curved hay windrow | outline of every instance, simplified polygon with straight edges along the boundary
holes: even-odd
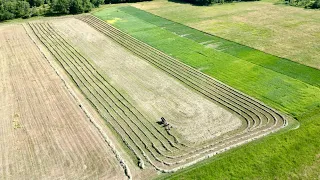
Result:
[[[217,133],[206,140],[197,142],[191,138],[186,137],[187,131],[183,131],[184,121],[179,122],[172,113],[168,121],[173,118],[172,126],[176,126],[171,130],[166,130],[148,117],[159,115],[164,112],[173,112],[177,109],[185,113],[176,115],[187,118],[197,117],[197,112],[192,110],[188,104],[193,102],[186,98],[178,103],[174,101],[162,100],[153,93],[142,88],[138,89],[139,83],[147,85],[153,81],[137,73],[136,80],[113,72],[103,72],[108,70],[117,71],[110,66],[97,66],[91,61],[99,59],[97,55],[90,56],[85,50],[84,43],[80,39],[78,43],[67,37],[68,30],[63,31],[53,24],[47,23],[31,23],[30,25],[40,39],[47,47],[83,93],[109,125],[131,150],[136,157],[141,167],[152,166],[161,172],[172,172],[235,146],[239,145],[272,132],[284,126],[286,121],[279,113],[259,102],[210,77],[191,67],[186,65],[175,59],[128,35],[108,24],[92,16],[86,16],[77,17],[103,34],[150,64],[158,71],[154,76],[159,75],[168,81],[179,80],[174,85],[182,89],[188,87],[184,94],[195,98],[199,96],[199,102],[203,102],[203,105],[194,105],[195,108],[199,108],[207,112],[211,112],[205,108],[212,107],[212,111],[222,107],[224,111],[234,114],[234,118],[226,116],[226,120],[240,119],[241,126],[231,123],[228,131]],[[133,81],[138,83],[137,87],[126,87],[119,84],[121,78],[125,82]],[[138,64],[130,64],[129,59],[123,59],[118,67],[132,66],[136,65],[139,70]],[[92,42],[87,46],[93,46],[96,39],[92,34]],[[151,100],[158,100],[159,106],[150,103]],[[107,55],[104,60],[112,64],[116,60],[108,60]],[[165,95],[165,90],[160,89],[157,93]],[[156,110],[160,112],[146,113],[146,111]],[[178,97],[180,93],[170,92]],[[148,106],[141,105],[144,100]],[[72,23],[83,23],[77,20]],[[151,91],[157,91],[150,86]],[[193,126],[192,120],[188,126]],[[208,123],[199,123],[203,126]],[[74,30],[69,30],[72,35]],[[217,103],[220,107],[213,106]],[[217,113],[215,117],[221,117]],[[100,58],[105,57],[101,54]],[[197,131],[198,127],[193,129]],[[117,46],[109,46],[114,48]],[[158,108],[151,108],[153,106]]]

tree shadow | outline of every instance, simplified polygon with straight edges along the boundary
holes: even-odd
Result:
[[[194,4],[191,2],[180,0],[168,0],[168,2],[172,2],[182,4],[189,4],[193,6],[210,6],[210,3],[209,5],[195,4]]]
[[[194,5],[190,3],[182,0],[168,0],[168,2],[172,2],[182,4],[189,4]]]
[[[64,13],[57,13],[47,12],[43,15],[46,17],[56,17],[68,15]]]

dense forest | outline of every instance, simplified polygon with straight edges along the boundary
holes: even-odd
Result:
[[[17,18],[28,18],[34,16],[42,15],[69,14],[77,14],[85,12],[89,12],[92,8],[97,7],[102,4],[130,2],[144,1],[142,0],[0,0],[0,21],[12,19]]]
[[[26,18],[34,16],[42,15],[47,14],[76,14],[85,12],[89,12],[93,7],[99,7],[100,4],[104,3],[104,0],[24,0],[0,0],[0,21],[16,18]]]

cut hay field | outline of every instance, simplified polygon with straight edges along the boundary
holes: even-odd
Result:
[[[90,121],[87,116],[79,106],[79,104],[70,93],[63,82],[28,34],[23,25],[8,25],[0,27],[0,118],[0,179],[113,179],[126,179],[124,172],[114,154],[97,129]]]
[[[77,16],[78,19],[70,18],[48,21],[30,22],[29,25],[34,33],[48,49],[87,99],[106,122],[108,126],[129,150],[136,165],[142,169],[154,169],[161,172],[173,172],[196,163],[202,160],[276,131],[286,126],[288,122],[287,118],[265,105],[223,84],[193,68],[184,64],[177,60],[128,35],[92,16]],[[166,128],[158,124],[160,117],[165,117],[170,125]]]
[[[313,68],[284,59],[229,41],[220,38],[159,17],[132,7],[124,6],[112,7],[93,13],[98,17],[127,33],[159,50],[176,58],[182,62],[195,68],[263,102],[272,107],[289,114],[301,122],[300,128],[288,132],[270,136],[262,140],[231,151],[181,172],[169,177],[176,179],[195,179],[199,178],[216,179],[225,179],[246,177],[250,179],[255,178],[283,178],[287,177],[310,178],[316,177],[317,173],[311,169],[319,166],[318,153],[320,143],[316,138],[319,125],[320,97],[320,71]]]
[[[320,130],[320,70],[258,50],[242,44],[232,36],[231,40],[212,35],[125,4],[118,5],[106,5],[90,14],[35,19],[24,22],[7,23],[0,26],[0,179],[209,179],[318,179],[320,163],[319,155],[320,141],[318,137]],[[137,3],[135,7],[166,14],[171,18],[172,11],[178,7],[185,7],[210,11],[212,7],[195,7],[184,4],[175,5],[171,2],[157,1]],[[168,12],[156,10],[157,6],[168,5]],[[231,5],[221,5],[222,9]],[[181,19],[180,14],[180,10],[176,18]],[[313,63],[314,59],[304,64]]]
[[[87,57],[102,70],[108,82],[110,82],[126,96],[126,99],[131,99],[131,102],[135,103],[134,106],[146,113],[148,118],[154,125],[162,116],[168,119],[173,127],[172,131],[177,131],[185,140],[193,143],[198,142],[204,142],[232,130],[238,129],[242,125],[246,126],[246,122],[244,122],[235,115],[227,111],[203,97],[195,93],[161,71],[157,69],[150,64],[133,55],[123,47],[115,43],[104,35],[99,33],[87,24],[75,19],[56,21],[52,24],[54,29],[59,30],[70,43]],[[104,51],[105,47],[109,51]]]

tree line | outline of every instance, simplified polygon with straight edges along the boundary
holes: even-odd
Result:
[[[320,0],[287,0],[285,1],[287,5],[288,4],[292,6],[302,7],[315,9],[319,9],[320,7]]]
[[[49,14],[47,15],[60,14],[76,14],[90,11],[92,7],[97,7],[104,2],[101,0],[0,0],[0,21],[12,19],[17,18],[28,18],[34,16],[42,15]]]
[[[88,12],[93,8],[98,7],[102,4],[117,3],[132,2],[145,1],[143,0],[0,0],[0,21],[2,21],[17,18],[28,18],[33,16],[44,15],[68,14],[76,14]]]
[[[95,7],[99,7],[101,4],[133,2],[147,1],[145,0],[0,0],[0,21],[12,19],[17,18],[28,18],[34,16],[42,15],[47,14],[47,15],[64,14],[77,14],[81,13],[88,12]],[[285,0],[286,3],[290,5],[295,6],[310,8],[320,8],[320,0]],[[181,0],[183,1],[197,5],[208,5],[216,3],[226,3],[235,1],[233,0]],[[257,1],[255,0],[243,0],[246,1]]]
[[[320,8],[320,0],[285,0],[286,3],[293,6],[303,7],[308,8],[312,8],[317,9],[315,8]],[[199,5],[209,5],[217,3],[221,4],[226,3],[234,2],[245,1],[260,1],[258,0],[181,0],[192,4]]]

